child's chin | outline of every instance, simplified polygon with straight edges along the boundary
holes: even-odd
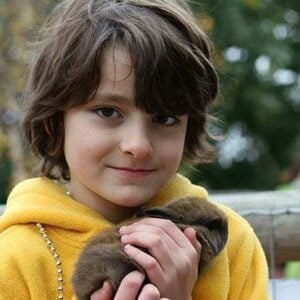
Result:
[[[135,208],[133,207],[138,207],[148,202],[151,197],[147,197],[146,195],[140,195],[138,196],[134,194],[131,195],[129,194],[124,197],[124,195],[120,197],[117,201],[113,201],[121,206],[126,207],[130,207]]]

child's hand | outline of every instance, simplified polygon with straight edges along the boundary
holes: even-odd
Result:
[[[145,277],[146,276],[138,271],[133,271],[125,276],[120,285],[115,295],[114,300],[147,300],[170,300],[166,298],[161,298],[159,291],[155,286],[151,284],[146,284],[140,292],[140,289],[143,284]],[[92,294],[90,300],[112,300],[113,294],[113,290],[111,286],[108,282],[104,282],[103,287]]]
[[[91,295],[90,300],[111,300],[113,295],[113,289],[111,285],[106,281],[105,281],[102,287],[96,291]]]
[[[126,253],[144,269],[150,281],[159,291],[162,297],[166,297],[173,300],[191,299],[192,290],[198,275],[198,266],[200,257],[201,247],[200,243],[197,241],[194,229],[188,228],[183,232],[173,223],[168,220],[152,218],[145,218],[135,223],[120,229],[122,243],[126,244],[124,249]],[[144,248],[148,250],[148,254],[136,247]]]

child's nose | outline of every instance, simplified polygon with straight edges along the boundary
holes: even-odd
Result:
[[[128,128],[128,129],[125,135],[124,135],[120,144],[120,148],[122,152],[128,155],[130,155],[135,159],[143,159],[152,154],[153,150],[152,142],[151,139],[151,135],[146,128],[143,128],[143,126],[136,126],[133,128]]]

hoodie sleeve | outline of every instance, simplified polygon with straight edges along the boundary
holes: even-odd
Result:
[[[244,219],[233,212],[231,213],[232,218],[229,218],[229,226],[230,234],[228,242],[228,254],[230,281],[229,300],[257,300],[255,299],[265,300],[269,299],[268,286],[268,269],[264,252],[259,241],[252,228]]]
[[[29,299],[30,295],[28,292],[28,287],[26,283],[25,279],[19,266],[19,262],[14,257],[15,252],[9,239],[5,238],[8,236],[3,233],[0,237],[0,290],[0,300],[11,299]],[[27,255],[27,259],[31,259]]]
[[[48,255],[47,248],[44,250],[43,244],[38,242],[38,235],[30,235],[27,233],[36,230],[34,225],[23,226],[21,225],[17,225],[9,228],[0,234],[0,300],[15,299],[13,300],[34,299],[56,299],[56,281],[52,279],[52,274],[56,274],[55,264],[47,263],[50,259],[43,257]]]

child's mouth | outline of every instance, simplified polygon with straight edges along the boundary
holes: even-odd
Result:
[[[117,172],[117,174],[122,175],[120,176],[140,178],[145,177],[153,173],[155,169],[141,168],[122,167],[109,166],[109,168]]]

